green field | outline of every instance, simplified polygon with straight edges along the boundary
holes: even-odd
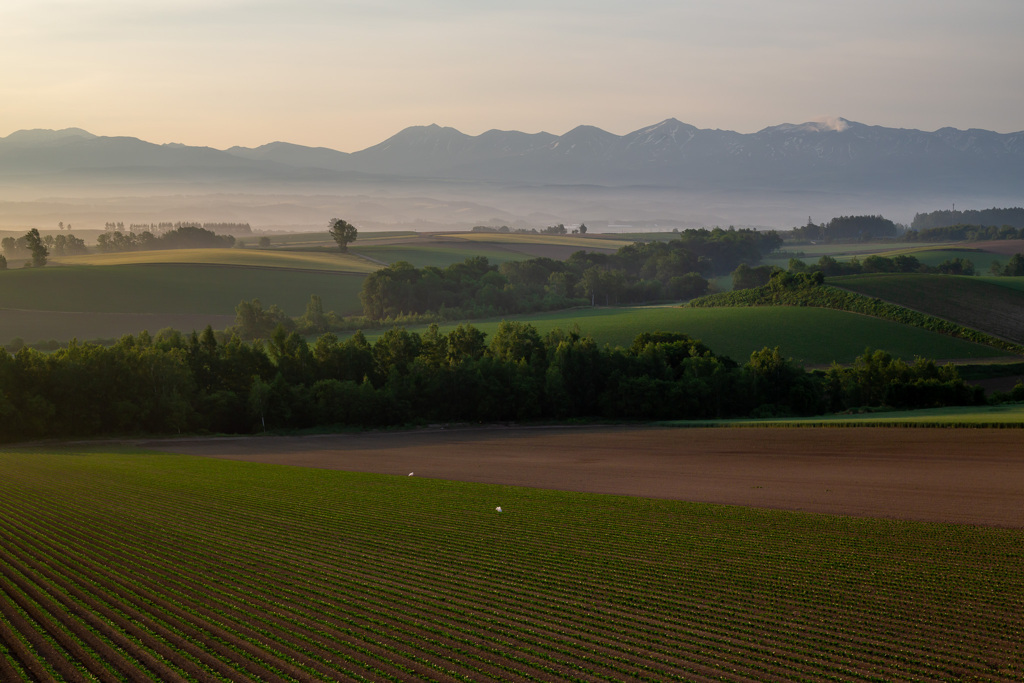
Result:
[[[515,319],[534,324],[542,335],[555,328],[567,330],[577,323],[583,333],[592,337],[600,344],[628,347],[639,333],[647,331],[666,331],[684,333],[701,340],[716,352],[744,363],[756,349],[779,346],[783,354],[807,365],[851,362],[868,347],[885,350],[909,361],[918,356],[936,359],[1013,358],[1011,354],[993,348],[893,322],[836,310],[796,307],[690,308],[680,307],[649,307],[645,308],[584,308],[550,313],[515,316]],[[491,335],[497,330],[500,320],[470,321],[476,327]],[[367,338],[372,340],[381,335],[380,331],[366,331]],[[440,326],[443,331],[451,330],[457,322]],[[422,332],[426,326],[410,328]]]
[[[362,313],[359,295],[364,275],[322,270],[291,270],[283,268],[244,268],[235,266],[154,264],[150,265],[48,267],[43,269],[17,269],[0,274],[0,344],[18,337],[27,342],[55,340],[110,338],[146,330],[153,332],[168,327],[189,331],[211,325],[220,330],[227,325],[217,323],[233,319],[235,308],[240,301],[259,298],[265,306],[279,305],[291,316],[302,315],[313,293],[321,297],[325,308],[343,314]]]
[[[989,273],[989,267],[993,261],[998,261],[1002,264],[1007,263],[1008,257],[1004,255],[973,249],[959,249],[951,247],[935,247],[904,249],[882,252],[878,255],[889,257],[902,254],[915,257],[923,264],[934,267],[946,261],[958,258],[971,261],[974,265],[976,274]]]
[[[994,277],[990,276],[988,277],[979,277],[978,279],[986,283],[1011,289],[1020,292],[1024,292],[1024,277]]]
[[[984,427],[1007,428],[1024,428],[1024,405],[1011,403],[991,406],[952,407],[882,412],[871,412],[842,415],[769,419],[748,419],[669,421],[660,424],[682,427],[706,427],[711,426],[734,427],[862,427],[870,426],[891,427],[907,427],[980,428]]]
[[[10,310],[0,309],[0,345],[5,345],[18,338],[29,345],[54,341],[62,344],[74,338],[80,341],[88,341],[116,339],[127,334],[136,335],[144,330],[154,334],[168,327],[186,333],[201,331],[208,325],[218,331],[235,323],[235,315],[152,313],[108,313]]]
[[[1024,291],[993,283],[988,279],[975,277],[914,274],[869,274],[828,278],[828,284],[893,303],[1016,342],[1024,342]]]
[[[455,240],[435,246],[394,244],[390,245],[366,245],[362,246],[352,245],[351,250],[356,253],[384,263],[390,264],[400,261],[406,261],[419,268],[434,266],[443,268],[455,263],[463,263],[468,257],[485,256],[492,265],[499,264],[510,261],[519,261],[529,259],[530,255],[488,245],[470,244],[460,244]]]
[[[325,227],[323,231],[311,232],[292,232],[267,235],[254,235],[243,238],[249,246],[255,246],[258,242],[259,238],[265,236],[270,239],[272,248],[305,247],[315,247],[322,246],[337,249],[337,246]],[[361,244],[397,239],[418,237],[418,233],[411,231],[398,231],[390,232],[382,231],[366,232],[360,231],[357,240],[349,246],[353,248]]]
[[[323,270],[366,274],[377,270],[379,266],[351,254],[343,254],[339,252],[314,252],[252,249],[176,249],[109,253],[99,253],[50,259],[53,265],[85,265],[108,266],[151,264],[188,264],[221,265],[264,268],[281,268],[307,270]]]
[[[1024,662],[1020,641],[1024,596],[1024,531],[866,519],[434,480],[418,477],[373,475],[94,448],[0,451],[0,574],[0,677],[4,680],[469,680],[807,680],[811,678],[894,680],[1019,680]]]
[[[15,270],[0,274],[0,308],[37,310],[120,313],[233,314],[235,306],[243,299],[259,298],[265,305],[276,304],[292,315],[302,315],[312,293],[321,296],[326,309],[346,313],[361,310],[357,297],[364,276],[330,271],[296,271],[274,268],[259,269],[222,266],[154,264],[156,265],[92,266]]]
[[[475,243],[492,243],[514,245],[540,245],[576,247],[580,249],[615,249],[632,244],[636,241],[621,235],[614,237],[597,237],[574,235],[552,235],[509,233],[483,233],[461,232],[459,233],[447,233],[438,237],[449,239],[457,239]]]

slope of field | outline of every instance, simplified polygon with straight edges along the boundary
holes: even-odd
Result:
[[[462,263],[468,258],[479,256],[486,257],[491,264],[499,264],[509,261],[521,261],[532,257],[527,254],[485,244],[461,244],[455,241],[443,242],[436,240],[426,240],[419,242],[409,242],[380,245],[353,246],[352,251],[366,257],[389,264],[399,261],[406,261],[419,268],[434,266],[443,268],[455,263]]]
[[[194,264],[335,271],[366,274],[377,270],[379,266],[355,255],[336,252],[316,252],[250,249],[174,249],[112,253],[98,253],[50,259],[53,264],[110,266],[148,264]]]
[[[1008,352],[929,331],[871,317],[835,310],[806,307],[691,308],[677,307],[648,307],[644,308],[586,308],[548,313],[517,316],[514,319],[534,324],[542,335],[556,328],[568,331],[577,323],[582,333],[591,336],[600,344],[628,347],[640,332],[663,331],[684,333],[701,340],[717,353],[745,362],[753,351],[778,346],[784,355],[806,365],[816,365],[851,362],[867,348],[882,349],[909,361],[918,356],[936,359],[1012,358]],[[469,321],[490,336],[497,330],[500,320]],[[379,338],[381,331],[364,331],[368,339]],[[440,325],[442,331],[451,330],[457,323]],[[426,327],[409,327],[422,333]]]
[[[326,309],[348,312],[358,307],[358,293],[363,279],[362,275],[325,271],[294,271],[277,268],[247,268],[223,266],[155,264],[143,265],[72,267],[16,270],[0,274],[0,308],[60,311],[126,313],[200,313],[233,314],[235,306],[243,299],[260,298],[265,305],[278,304],[291,315],[302,315],[312,293],[321,296]]]
[[[828,284],[889,302],[947,320],[1018,343],[1024,342],[1024,292],[996,285],[983,279],[970,277],[916,274],[869,274],[829,278]]]
[[[992,405],[936,408],[896,411],[886,411],[806,417],[759,419],[740,419],[673,421],[664,423],[679,427],[702,427],[707,426],[730,427],[865,427],[964,428],[1009,428],[1014,429],[1024,427],[1024,404],[1007,403]],[[935,448],[943,453],[946,449],[945,445],[937,444]]]
[[[506,233],[449,233],[436,235],[436,239],[480,245],[485,244],[493,248],[498,248],[530,257],[544,257],[556,259],[565,259],[577,251],[613,253],[622,247],[631,244],[635,241],[627,238],[602,238],[574,235],[561,236]]]
[[[0,344],[7,344],[17,338],[28,344],[53,341],[64,343],[74,338],[83,341],[116,339],[127,334],[134,335],[144,331],[154,334],[167,327],[187,334],[193,331],[201,331],[208,325],[219,331],[235,323],[235,315],[203,314],[84,312],[7,310],[0,308]]]
[[[976,248],[967,248],[960,245],[954,246],[906,248],[879,253],[879,255],[890,258],[897,255],[913,256],[922,264],[934,267],[944,262],[956,259],[969,260],[974,266],[976,273],[988,273],[993,260],[1005,264],[1008,258],[997,253],[991,252]]]
[[[644,680],[956,679],[1007,680],[1020,673],[1024,657],[1019,636],[1024,612],[1021,531],[859,519],[456,482],[415,477],[360,474],[147,453],[38,450],[0,453],[0,560],[0,679],[321,680]]]
[[[152,332],[167,327],[189,331],[211,325],[222,330],[225,320],[232,322],[238,302],[259,298],[265,306],[280,305],[290,316],[302,315],[313,293],[321,297],[325,308],[342,314],[362,312],[359,295],[364,275],[324,270],[293,270],[282,268],[251,268],[234,266],[153,264],[149,265],[48,267],[41,269],[19,269],[0,273],[0,340],[3,344],[16,337],[29,341],[109,338],[145,330]]]

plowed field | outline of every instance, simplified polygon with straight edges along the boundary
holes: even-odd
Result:
[[[604,493],[848,515],[1024,528],[1024,450],[1018,429],[908,429],[886,428],[828,429],[677,429],[595,428],[475,429],[298,437],[181,440],[145,445],[172,449],[177,452],[239,460],[389,474],[416,472],[416,476],[597,493]]]

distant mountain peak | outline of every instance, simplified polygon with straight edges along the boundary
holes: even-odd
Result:
[[[5,138],[0,139],[9,142],[28,143],[32,144],[49,142],[68,139],[69,138],[80,138],[89,139],[98,137],[80,128],[72,127],[58,130],[46,129],[25,129],[16,131],[12,133]]]
[[[853,125],[860,125],[840,117],[822,117],[815,120],[798,124],[794,124],[786,123],[766,128],[759,132],[766,133],[782,133],[786,134],[801,133],[822,133],[835,132],[839,133],[847,131]]]

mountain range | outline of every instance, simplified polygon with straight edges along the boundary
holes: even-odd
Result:
[[[155,144],[129,137],[100,137],[81,129],[18,131],[0,139],[0,180],[62,180],[183,181],[197,183],[338,183],[348,179],[424,179],[531,186],[541,185],[679,188],[694,191],[778,191],[980,193],[1020,194],[1024,187],[1024,132],[1004,134],[985,130],[943,128],[932,132],[865,125],[843,119],[772,126],[752,134],[697,128],[672,118],[621,136],[590,126],[579,126],[562,135],[493,130],[474,136],[436,125],[410,127],[372,147],[351,153],[279,142],[254,148],[234,147],[224,150],[175,144]]]

